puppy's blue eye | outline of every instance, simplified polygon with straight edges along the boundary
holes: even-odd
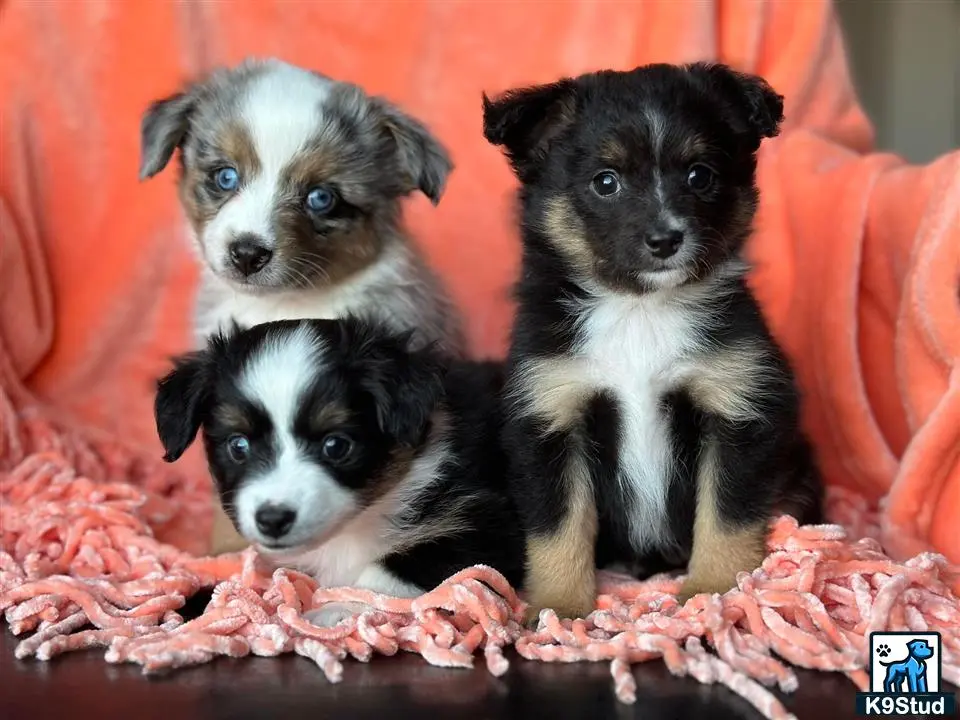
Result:
[[[619,177],[613,170],[606,170],[597,174],[593,179],[591,183],[591,187],[596,194],[602,197],[610,197],[618,193],[621,189],[621,185]]]
[[[347,460],[353,451],[354,445],[353,441],[348,436],[338,433],[330,433],[323,439],[322,450],[324,457],[331,462],[338,463]]]
[[[700,164],[695,164],[689,168],[687,179],[687,183],[690,188],[697,192],[703,192],[711,187],[715,178],[715,173],[707,166]]]
[[[239,175],[236,169],[229,167],[225,167],[216,171],[214,178],[218,188],[227,192],[235,190],[239,184]]]
[[[244,463],[248,457],[250,452],[250,444],[248,438],[240,434],[234,434],[229,437],[227,441],[227,450],[231,460],[239,464]]]
[[[336,198],[333,192],[329,189],[323,186],[319,186],[310,190],[306,197],[306,206],[311,212],[319,214],[326,214],[333,208],[336,202]]]

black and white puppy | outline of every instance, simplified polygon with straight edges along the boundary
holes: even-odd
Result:
[[[755,568],[762,561],[768,521],[775,512],[788,511],[807,523],[820,515],[820,483],[814,460],[799,427],[798,396],[790,366],[771,336],[747,284],[740,251],[750,234],[758,198],[755,155],[763,138],[778,134],[783,100],[764,80],[719,65],[652,65],[625,72],[606,71],[510,92],[493,101],[484,98],[485,137],[504,149],[521,183],[523,269],[508,368],[506,444],[512,465],[513,491],[528,534],[528,589],[532,615],[548,606],[567,616],[581,616],[594,608],[595,564],[627,563],[658,570],[690,564],[682,596],[730,589],[738,572]]]
[[[202,428],[206,454],[223,506],[241,534],[277,563],[311,573],[323,586],[354,586],[400,596],[417,596],[462,568],[481,563],[495,567],[519,588],[524,580],[524,542],[517,515],[506,488],[504,455],[500,441],[503,365],[453,360],[430,347],[411,349],[410,337],[365,320],[350,319],[277,321],[213,337],[205,350],[180,357],[173,371],[158,383],[155,422],[169,462],[179,458]],[[332,623],[353,609],[330,608],[319,620]]]
[[[202,266],[195,321],[197,347],[203,347],[208,336],[235,323],[245,327],[272,320],[357,315],[379,319],[397,330],[413,329],[418,343],[439,342],[446,350],[458,354],[464,347],[459,316],[440,283],[401,224],[401,199],[418,190],[438,204],[452,166],[446,150],[424,125],[384,99],[367,95],[360,87],[275,60],[249,60],[233,68],[220,70],[149,107],[142,120],[141,178],[150,178],[163,170],[179,147],[180,164],[179,195]],[[212,538],[213,552],[236,549],[244,544],[221,511],[217,513]]]

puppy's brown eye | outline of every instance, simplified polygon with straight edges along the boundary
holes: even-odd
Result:
[[[687,179],[687,183],[690,188],[697,192],[704,192],[712,186],[715,178],[715,173],[707,166],[700,164],[695,164],[689,168]]]
[[[240,434],[233,434],[227,440],[227,450],[231,460],[238,464],[243,464],[249,456],[250,450],[250,444],[248,438]]]
[[[322,452],[325,458],[334,463],[338,463],[343,462],[349,458],[354,448],[354,443],[348,436],[340,433],[330,433],[323,439],[322,446]]]
[[[621,187],[619,176],[613,171],[607,170],[599,173],[592,180],[591,185],[594,192],[601,197],[610,197],[616,194],[620,191]]]

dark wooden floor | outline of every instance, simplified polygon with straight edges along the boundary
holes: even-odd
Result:
[[[473,671],[432,668],[416,655],[376,659],[369,664],[346,661],[343,683],[331,686],[312,662],[300,657],[221,659],[201,667],[182,670],[161,678],[144,677],[137,666],[111,666],[103,661],[103,651],[76,653],[44,663],[33,660],[19,661],[12,656],[16,641],[5,626],[0,626],[0,715],[6,720],[35,720],[39,718],[68,717],[78,712],[82,717],[181,720],[240,720],[278,717],[345,720],[405,718],[508,720],[514,718],[564,718],[671,720],[748,720],[761,717],[744,701],[723,688],[702,686],[693,680],[673,678],[658,661],[636,667],[638,703],[627,707],[615,701],[607,662],[561,665],[528,662],[513,656],[509,672],[502,678],[492,678],[480,664]],[[784,701],[801,720],[854,719],[854,688],[842,675],[802,672],[799,691]]]

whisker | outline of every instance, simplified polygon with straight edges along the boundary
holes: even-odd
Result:
[[[329,282],[330,278],[329,274],[321,265],[307,260],[301,255],[291,261],[291,266],[300,267],[308,272],[317,275],[322,282]],[[316,286],[315,279],[305,278],[307,282],[307,287],[312,288]]]

